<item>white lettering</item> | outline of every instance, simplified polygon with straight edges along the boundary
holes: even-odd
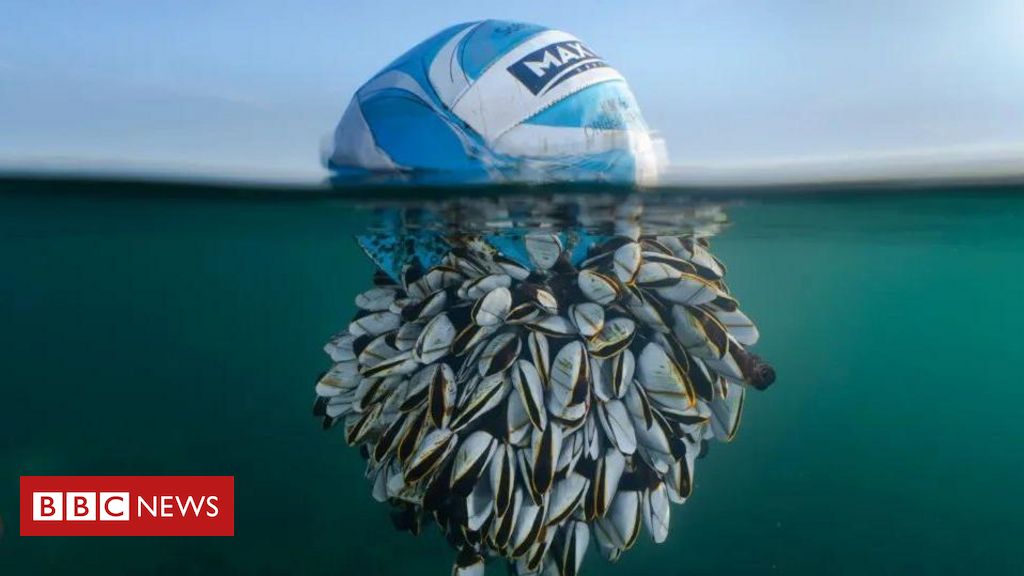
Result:
[[[216,503],[219,497],[216,496],[211,496],[206,499],[207,506],[211,509],[206,512],[207,516],[211,518],[217,517],[219,514],[219,509]]]
[[[561,66],[561,63],[556,56],[549,51],[545,51],[543,58],[540,62],[526,61],[524,63],[536,76],[540,77],[544,76],[548,68]]]
[[[175,497],[182,517],[188,516],[187,512],[190,508],[194,516],[198,517],[200,509],[202,508],[206,498],[204,495],[197,503],[192,496],[188,496],[184,503],[181,501],[180,497]]]
[[[160,497],[160,517],[167,518],[172,518],[174,509],[174,501],[177,497],[166,495]]]
[[[152,517],[157,517],[157,498],[153,496],[152,505],[145,499],[139,496],[138,501],[137,516],[142,518],[142,511],[144,507],[148,513]]]
[[[558,47],[559,57],[561,58],[563,65],[572,61],[581,59],[583,57],[576,52],[568,49],[567,47],[560,46]]]

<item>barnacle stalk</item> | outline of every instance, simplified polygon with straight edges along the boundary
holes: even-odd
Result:
[[[382,254],[372,236],[359,239],[379,267],[374,287],[356,297],[359,313],[325,348],[335,364],[316,384],[315,413],[328,428],[341,423],[349,444],[362,448],[374,499],[392,504],[396,526],[417,532],[425,518],[432,518],[457,551],[453,575],[482,575],[488,557],[505,558],[518,574],[576,575],[591,540],[605,558],[614,561],[635,543],[643,527],[658,544],[667,538],[672,503],[681,504],[692,494],[694,462],[709,440],[730,441],[736,434],[747,388],[764,389],[775,380],[774,369],[745,348],[758,342],[758,330],[725,286],[725,266],[710,253],[707,229],[696,226],[669,234],[664,223],[645,222],[641,200],[608,204],[612,217],[598,225],[588,221],[576,198],[571,223],[479,231],[466,224],[389,245],[410,247],[408,257],[394,257],[397,247]]]

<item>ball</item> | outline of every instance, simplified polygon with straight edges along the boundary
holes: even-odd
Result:
[[[359,88],[338,124],[325,154],[327,166],[339,175],[386,173],[471,181],[602,181],[649,184],[658,177],[659,153],[634,96],[622,75],[588,45],[569,33],[532,24],[489,20],[455,25],[417,45],[389,65]]]

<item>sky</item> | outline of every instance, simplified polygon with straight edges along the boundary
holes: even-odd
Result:
[[[356,87],[415,43],[454,23],[490,18],[528,21],[573,32],[624,74],[635,92],[649,124],[665,138],[674,169],[684,178],[777,177],[786,172],[827,178],[829,174],[886,174],[903,170],[1024,171],[1024,3],[1019,0],[637,0],[633,1],[513,0],[505,2],[449,0],[171,1],[127,0],[0,0],[0,168],[75,168],[246,176],[256,179],[316,179],[325,175],[320,159],[321,140],[332,130]]]

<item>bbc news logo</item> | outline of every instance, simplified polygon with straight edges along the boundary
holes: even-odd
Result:
[[[201,517],[216,518],[220,512],[218,504],[219,495],[203,495],[197,499],[192,496],[167,495],[147,497],[137,496],[133,499],[129,492],[33,492],[32,497],[33,521],[129,521],[132,516],[132,504],[136,504],[135,515],[138,519],[147,516],[152,518]]]
[[[22,476],[20,484],[21,536],[234,536],[234,478],[228,476]]]

